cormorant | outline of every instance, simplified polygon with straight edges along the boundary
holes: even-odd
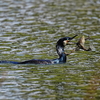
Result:
[[[66,56],[67,56],[64,51],[64,47],[69,44],[70,41],[78,35],[76,35],[72,37],[65,37],[58,40],[56,45],[56,49],[57,53],[59,56],[59,58],[50,60],[46,60],[36,59],[29,60],[20,62],[10,61],[0,61],[0,63],[6,63],[19,64],[53,64],[66,63]]]

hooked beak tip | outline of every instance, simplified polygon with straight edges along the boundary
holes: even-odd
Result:
[[[75,36],[71,37],[70,41],[71,40],[74,39],[77,35],[78,37],[77,33]]]

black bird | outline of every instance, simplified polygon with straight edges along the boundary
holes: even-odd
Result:
[[[65,37],[58,40],[56,46],[56,50],[59,56],[59,58],[50,60],[46,60],[36,59],[29,60],[20,62],[10,61],[0,61],[0,63],[6,63],[19,64],[55,64],[66,63],[66,56],[67,56],[64,51],[64,47],[69,44],[70,40],[71,40],[77,36],[76,34],[75,36],[71,37]]]

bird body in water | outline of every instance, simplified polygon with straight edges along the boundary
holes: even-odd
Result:
[[[9,61],[0,61],[0,63],[6,63],[19,64],[55,64],[62,63],[66,63],[66,54],[64,53],[62,53],[59,58],[50,60],[46,60],[38,59],[33,59],[21,62]]]
[[[29,60],[20,62],[10,61],[0,61],[0,63],[6,63],[19,64],[53,64],[66,63],[67,58],[65,57],[67,56],[64,51],[64,47],[68,44],[69,41],[70,43],[70,39],[71,40],[77,36],[76,34],[75,36],[71,37],[65,37],[58,40],[56,46],[56,50],[59,56],[59,58],[50,60],[46,60],[36,59]]]
[[[17,64],[55,64],[62,63],[66,63],[66,54],[64,53],[62,53],[59,58],[51,60],[46,60],[38,59],[34,59],[26,61],[20,62]]]

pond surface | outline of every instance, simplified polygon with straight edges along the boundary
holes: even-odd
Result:
[[[67,62],[66,64],[48,65],[22,65],[4,64],[0,64],[0,100],[100,100],[100,0],[0,0],[0,60],[21,61],[37,58],[35,59],[53,59],[58,57],[55,48],[56,43],[59,38],[69,36],[73,36],[76,34],[80,35],[72,41],[76,42],[83,35],[86,37],[90,36],[90,40],[86,41],[86,46],[88,49],[89,45],[92,47],[92,51],[82,51],[82,50],[75,52],[68,56]],[[74,49],[74,45],[70,46],[65,47],[65,52],[69,52]]]

